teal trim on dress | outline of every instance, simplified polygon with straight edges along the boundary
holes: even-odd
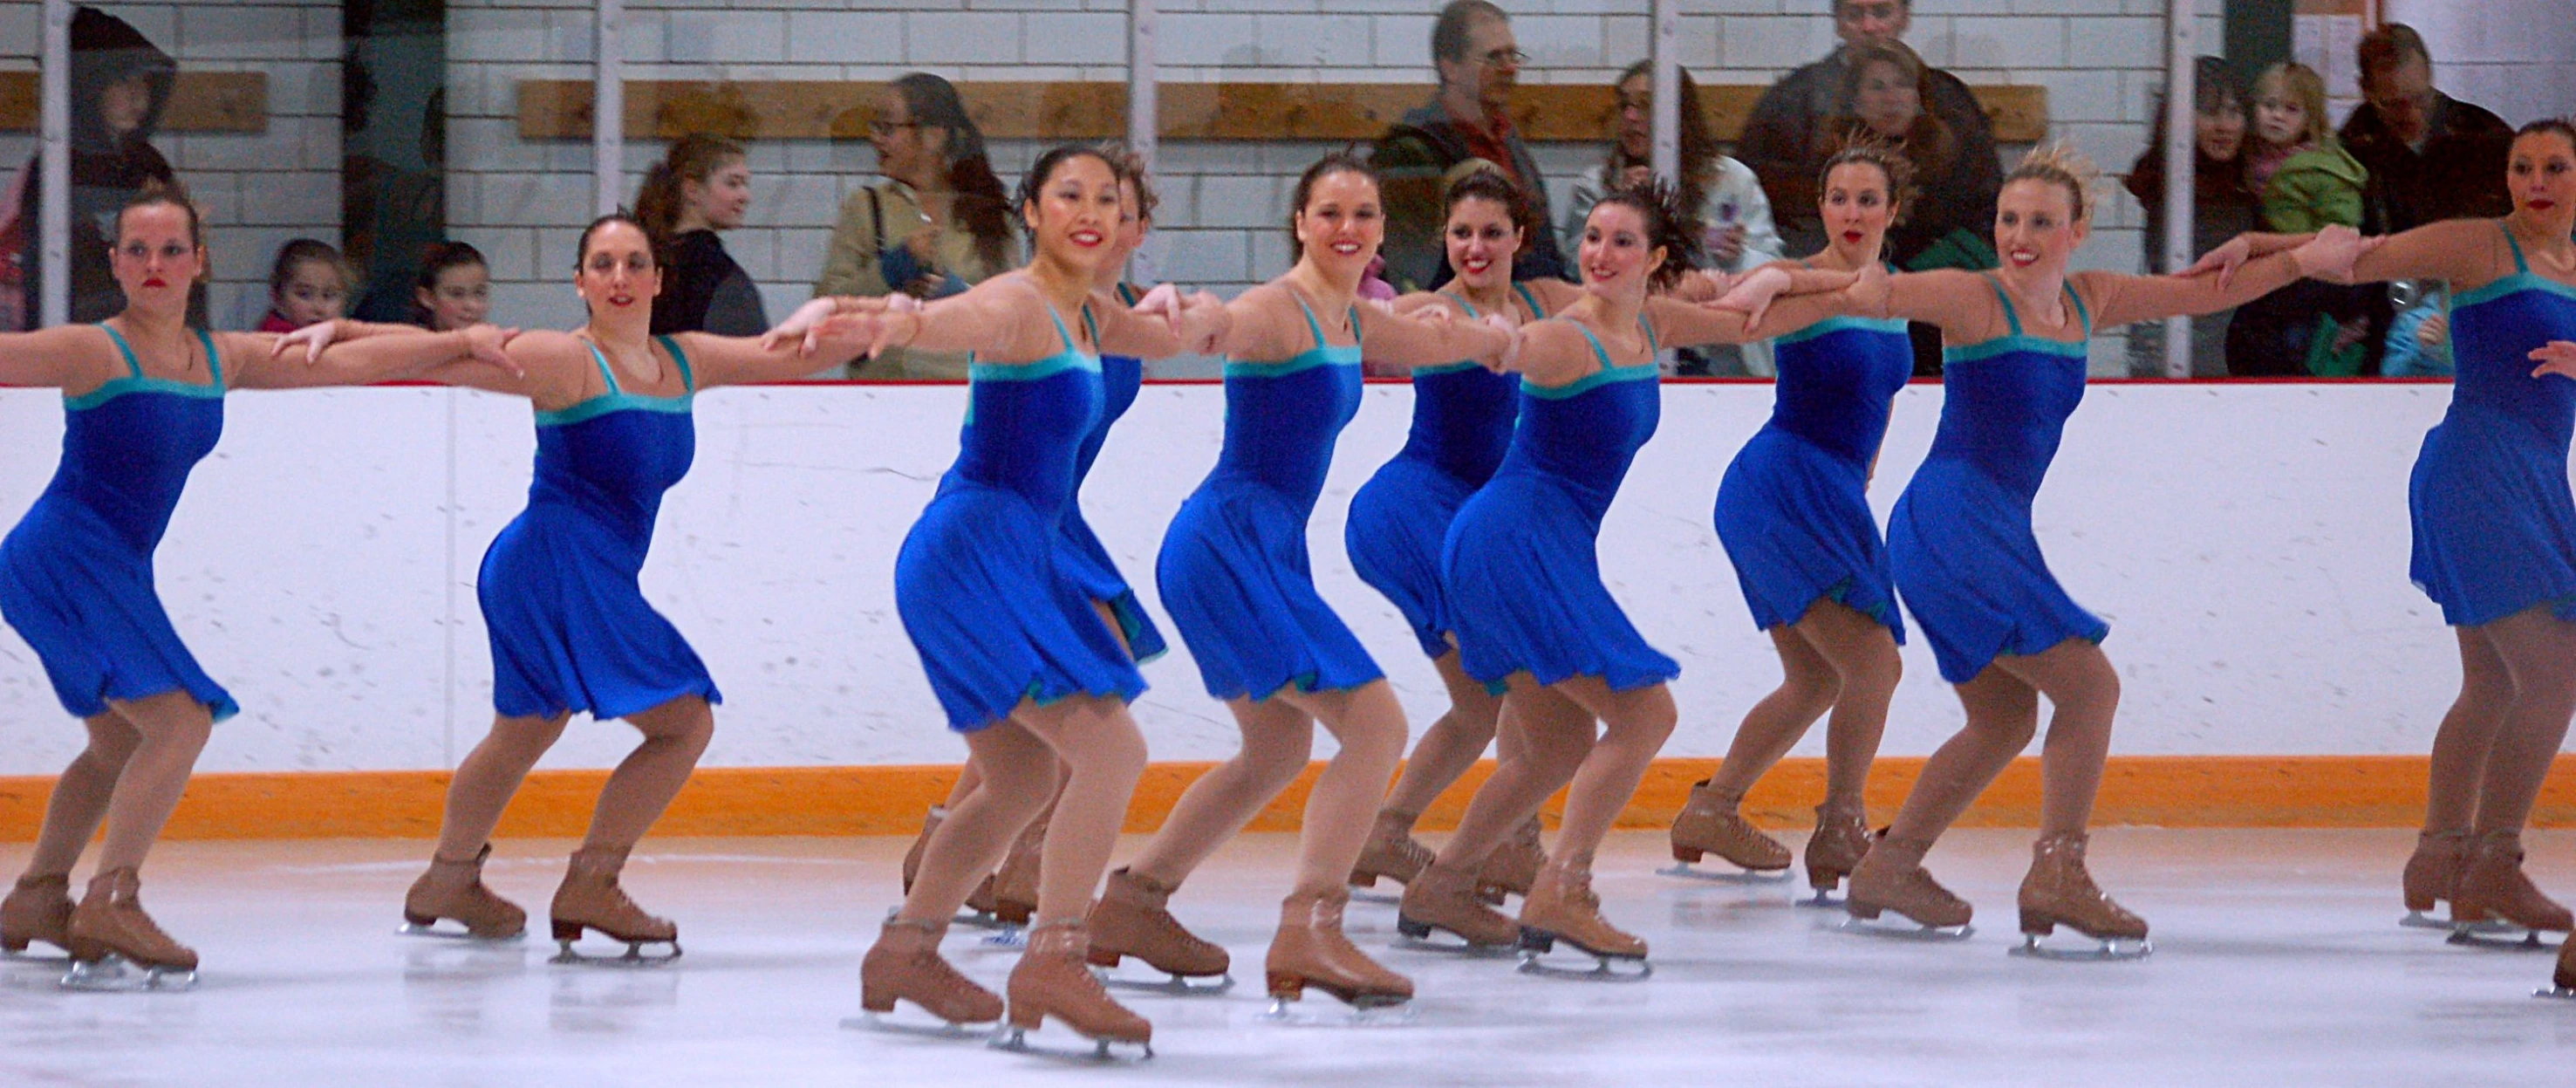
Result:
[[[975,420],[974,400],[970,389],[976,382],[1022,382],[1043,380],[1069,371],[1079,371],[1092,374],[1101,374],[1102,366],[1099,354],[1081,352],[1052,306],[1048,305],[1048,314],[1063,345],[1063,352],[1023,364],[990,364],[974,362],[970,353],[969,375],[970,397],[964,424],[971,427]],[[1087,301],[1081,311],[1086,328],[1097,346],[1098,328]]]
[[[1945,348],[1943,353],[1944,362],[1971,362],[2020,351],[2026,351],[2078,359],[2089,359],[2090,341],[2057,341],[2029,335],[2003,337],[1963,347]]]
[[[1416,367],[1411,370],[1413,376],[1436,375],[1484,369],[1484,364],[1473,361],[1459,362]]]
[[[1245,362],[1228,359],[1224,365],[1224,378],[1277,378],[1325,365],[1359,367],[1362,363],[1361,345],[1331,345],[1326,343],[1319,323],[1302,298],[1296,298],[1316,346],[1282,362]],[[1355,306],[1348,315],[1352,330],[1356,336],[1360,328]]]
[[[130,376],[110,380],[91,392],[77,397],[65,396],[66,411],[88,410],[126,394],[155,393],[201,399],[221,399],[226,392],[220,360],[208,331],[195,330],[208,361],[211,384],[200,384],[145,376],[137,356],[126,339],[112,327],[101,323],[97,327],[109,336],[128,364]]]
[[[1774,338],[1775,345],[1785,346],[1802,342],[1845,330],[1902,334],[1906,332],[1908,323],[1902,319],[1878,319],[1849,316],[1839,316],[1825,319],[1801,330]]]
[[[2474,290],[2459,293],[2453,297],[2453,309],[2463,308],[2495,300],[2524,291],[2537,291],[2576,301],[2576,287],[2552,280],[2535,273],[2524,272],[2502,278]]]
[[[1566,386],[1554,387],[1541,387],[1524,380],[1521,387],[1525,394],[1542,399],[1555,400],[1567,399],[1614,382],[1639,381],[1654,381],[1660,378],[1660,367],[1652,362],[1633,366],[1613,368],[1596,372]]]
[[[659,397],[623,392],[600,349],[595,343],[584,340],[608,388],[608,392],[557,411],[535,413],[535,422],[538,427],[565,426],[580,423],[619,411],[648,411],[672,414],[690,414],[696,389],[693,370],[685,354],[670,336],[654,337],[672,356],[682,376],[685,392],[677,397]]]

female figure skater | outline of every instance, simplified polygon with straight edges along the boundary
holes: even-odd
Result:
[[[1102,405],[1099,419],[1074,453],[1073,498],[1064,505],[1056,562],[1075,578],[1139,665],[1166,654],[1166,641],[1082,515],[1078,495],[1111,429],[1133,404],[1141,388],[1142,360],[1132,355],[1101,355]],[[1150,229],[1158,201],[1140,157],[1113,145],[1102,150],[1120,174],[1121,201],[1114,247],[1101,261],[1092,305],[1099,308],[1134,307],[1146,292],[1121,280],[1127,263]],[[967,909],[1010,926],[1025,925],[1035,911],[1040,860],[1053,800],[1018,836],[999,870],[967,897]],[[908,893],[927,843],[947,813],[982,786],[981,772],[969,761],[943,805],[932,810],[903,864],[903,886]]]
[[[1356,574],[1395,603],[1444,682],[1453,706],[1419,737],[1347,883],[1369,888],[1381,877],[1409,884],[1433,856],[1410,835],[1423,810],[1470,768],[1496,736],[1502,701],[1461,670],[1440,569],[1440,549],[1459,506],[1489,479],[1504,457],[1518,410],[1516,378],[1468,361],[1413,369],[1414,417],[1406,445],[1351,498],[1345,541]],[[1400,314],[1438,307],[1471,321],[1490,313],[1507,313],[1524,322],[1542,319],[1580,295],[1579,289],[1551,277],[1522,282],[1512,280],[1513,262],[1530,231],[1541,229],[1517,187],[1497,172],[1477,170],[1449,186],[1443,238],[1453,279],[1439,291],[1408,295],[1394,304]],[[1481,878],[1488,892],[1526,893],[1545,859],[1535,815],[1486,861]],[[1499,740],[1503,760],[1518,756],[1518,736],[1505,730]]]
[[[960,904],[1052,797],[1057,799],[1039,868],[1035,925],[1008,985],[1007,1013],[1016,1038],[1053,1015],[1094,1041],[1150,1044],[1151,1024],[1112,1001],[1083,963],[1093,947],[1084,919],[1145,760],[1145,746],[1126,705],[1146,687],[1118,633],[1096,607],[1097,584],[1064,560],[1063,517],[1073,501],[1076,458],[1102,413],[1101,352],[1155,358],[1212,342],[1228,322],[1222,304],[1202,293],[1185,308],[1168,306],[1168,292],[1147,301],[1159,317],[1105,304],[1096,287],[1118,256],[1123,187],[1117,166],[1098,148],[1068,144],[1041,155],[1022,184],[1019,205],[1035,258],[1025,270],[994,277],[951,299],[842,318],[871,327],[875,346],[975,352],[970,406],[958,461],[901,547],[896,568],[897,605],[953,728],[964,733],[981,786],[960,801],[930,837],[912,887],[863,963],[863,1005],[880,1014],[907,1000],[954,1024],[997,1020],[1005,1004],[951,968],[936,947]],[[848,299],[843,308],[865,310],[885,301]]]
[[[2570,911],[2539,892],[2522,872],[2520,834],[2576,710],[2576,502],[2571,502],[2566,466],[2570,432],[2576,421],[2576,360],[2565,343],[2576,339],[2576,149],[2576,125],[2553,119],[2525,126],[2512,143],[2506,180],[2515,208],[2500,220],[2453,220],[2388,237],[2356,262],[2355,279],[2439,278],[2451,285],[2458,380],[2445,421],[2426,436],[2410,485],[2414,581],[2431,596],[2457,634],[2463,669],[2461,689],[2434,739],[2425,825],[2402,879],[2406,907],[2419,915],[2445,899],[2458,926],[2497,919],[2530,930],[2569,930]]]
[[[1992,274],[1947,270],[1892,277],[1883,314],[1938,324],[1945,340],[1945,403],[1934,445],[1893,511],[1888,539],[1896,582],[1965,706],[1968,725],[1932,755],[1892,828],[1852,872],[1846,908],[1858,920],[1893,911],[1935,930],[1966,926],[1972,907],[1935,883],[1920,863],[1933,842],[2028,743],[2037,728],[2036,698],[2044,694],[2056,708],[2042,752],[2042,832],[2018,897],[2026,951],[2061,923],[2104,942],[2101,954],[2144,955],[2147,924],[2099,891],[2085,869],[2086,828],[2104,767],[2120,683],[2098,645],[2109,627],[2073,601],[2048,571],[2031,526],[2031,504],[2084,387],[2088,344],[2096,327],[2214,312],[2259,297],[2306,274],[2346,270],[2359,242],[2345,229],[2247,264],[2229,280],[2211,261],[2199,274],[2148,277],[2097,271],[2069,273],[2066,265],[2090,232],[2092,165],[2061,147],[2029,154],[2006,180],[1995,228],[2003,266]]]
[[[147,982],[193,978],[198,954],[163,933],[138,903],[138,869],[176,805],[213,724],[237,713],[233,698],[204,673],[175,631],[154,589],[153,555],[195,464],[214,448],[223,426],[222,398],[229,390],[367,383],[397,378],[466,356],[499,363],[504,334],[488,326],[336,347],[312,359],[278,360],[280,338],[267,334],[217,333],[186,327],[188,297],[208,267],[201,223],[183,193],[155,186],[134,197],[116,217],[111,267],[127,303],[103,323],[0,336],[0,385],[58,387],[66,394],[64,451],[54,481],[0,545],[0,614],[34,648],[64,708],[87,726],[89,744],[58,779],[28,867],[0,906],[0,946],[16,953],[38,940],[64,948],[76,964],[71,981],[106,983],[105,960],[116,957],[147,971]],[[94,876],[77,908],[69,897],[69,873],[102,823],[106,831]]]
[[[1317,720],[1334,733],[1341,749],[1319,778],[1307,805],[1298,870],[1265,965],[1270,994],[1293,1001],[1311,984],[1356,1007],[1409,1001],[1411,983],[1367,958],[1340,931],[1346,884],[1405,741],[1404,717],[1380,671],[1313,586],[1305,543],[1307,521],[1323,484],[1336,437],[1360,403],[1360,356],[1402,367],[1499,358],[1511,336],[1485,324],[1419,320],[1355,303],[1362,273],[1378,250],[1385,230],[1378,182],[1363,162],[1336,153],[1307,168],[1295,188],[1291,225],[1296,264],[1288,273],[1228,303],[1226,439],[1216,468],[1176,515],[1157,563],[1162,599],[1200,666],[1207,689],[1234,713],[1244,736],[1242,752],[1192,783],[1143,854],[1114,874],[1093,916],[1093,963],[1108,966],[1129,955],[1178,978],[1222,975],[1230,965],[1226,950],[1189,934],[1166,909],[1171,891],[1306,767]]]
[[[1827,789],[1804,853],[1808,879],[1821,901],[1853,869],[1870,844],[1863,793],[1899,676],[1903,627],[1884,544],[1866,498],[1895,395],[1911,375],[1912,350],[1903,321],[1838,316],[1776,341],[1779,382],[1774,414],[1731,463],[1718,490],[1714,521],[1757,625],[1769,634],[1781,659],[1783,683],[1748,712],[1718,773],[1694,787],[1670,834],[1674,857],[1688,864],[1711,852],[1748,871],[1784,870],[1791,854],[1738,813],[1744,794],[1829,710]],[[1863,139],[1832,155],[1821,170],[1819,207],[1828,247],[1798,265],[1847,272],[1882,265],[1884,237],[1912,199],[1910,160],[1887,145]]]
[[[1497,473],[1458,510],[1444,545],[1443,570],[1463,671],[1488,690],[1505,690],[1505,714],[1523,734],[1524,756],[1504,763],[1473,799],[1457,832],[1402,896],[1398,928],[1411,937],[1445,929],[1476,945],[1506,945],[1519,938],[1539,952],[1561,939],[1606,960],[1644,958],[1645,943],[1606,924],[1588,885],[1593,854],[1673,726],[1676,715],[1666,683],[1679,673],[1674,661],[1647,645],[1602,584],[1595,547],[1599,525],[1636,451],[1654,432],[1661,413],[1655,356],[1662,344],[1740,342],[1800,327],[1855,304],[1838,290],[1782,301],[1756,329],[1742,313],[1647,296],[1678,283],[1695,259],[1702,229],[1668,186],[1616,188],[1593,208],[1578,253],[1584,277],[1581,298],[1522,331],[1520,352],[1506,367],[1522,374],[1519,424]],[[1534,815],[1548,796],[1572,784],[1556,847],[1523,904],[1518,924],[1476,900],[1472,874],[1511,829]],[[1770,291],[1791,284],[1786,271],[1761,272]],[[1851,286],[1854,276],[1823,276],[1826,287]]]
[[[584,838],[550,904],[551,931],[567,962],[585,929],[627,942],[630,960],[647,944],[665,944],[678,955],[676,925],[642,911],[619,886],[619,874],[631,850],[682,788],[710,739],[719,691],[693,648],[644,598],[638,585],[662,495],[689,470],[695,453],[691,398],[705,387],[801,377],[815,367],[794,348],[697,332],[655,337],[648,332],[667,269],[647,232],[631,217],[609,214],[581,232],[574,278],[590,319],[571,333],[530,332],[507,348],[521,374],[450,368],[432,372],[432,379],[528,399],[536,411],[537,449],[528,507],[495,538],[480,567],[478,597],[487,623],[494,665],[496,723],[453,774],[434,858],[405,896],[403,915],[417,933],[444,919],[461,923],[473,938],[502,939],[521,932],[526,912],[487,889],[479,876],[491,833],[524,777],[577,712],[632,723],[644,740],[610,773]],[[855,332],[840,353],[857,354]]]

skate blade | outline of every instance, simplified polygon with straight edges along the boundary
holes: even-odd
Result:
[[[1744,886],[1765,886],[1785,883],[1791,879],[1793,873],[1787,868],[1774,871],[1739,870],[1721,871],[1696,868],[1692,863],[1677,862],[1671,865],[1654,871],[1660,875],[1713,883]]]
[[[1543,952],[1523,948],[1519,953],[1518,973],[1532,976],[1574,981],[1617,983],[1643,982],[1653,975],[1653,965],[1642,958],[1606,956],[1586,952],[1581,954],[1595,960],[1591,968],[1578,967],[1550,961]]]
[[[990,1039],[999,1023],[965,1024],[937,1021],[922,1023],[894,1019],[892,1014],[864,1012],[860,1016],[841,1019],[838,1026],[843,1029],[951,1040]]]
[[[2010,956],[2066,962],[2117,962],[2141,960],[2153,954],[2154,948],[2151,939],[2089,938],[2097,942],[2096,947],[2087,949],[2054,947],[2043,943],[2041,935],[2024,933],[2022,943],[2009,950]]]
[[[1135,1064],[1150,1060],[1155,1056],[1149,1043],[1134,1043],[1104,1039],[1086,1039],[1088,1047],[1079,1049],[1030,1040],[1033,1030],[1013,1026],[1004,1026],[993,1033],[987,1045],[994,1049],[1083,1064]]]
[[[446,928],[436,923],[425,925],[406,922],[396,932],[401,936],[447,940],[478,944],[510,944],[522,942],[525,938],[525,930],[500,937],[489,937],[479,936],[461,928]]]
[[[58,950],[52,953],[35,953],[32,942],[28,948],[15,951],[0,951],[0,960],[16,963],[24,963],[66,968],[73,962],[66,951]]]
[[[640,941],[626,942],[627,948],[623,955],[607,956],[584,954],[577,949],[574,941],[558,940],[559,952],[547,961],[551,964],[630,969],[663,967],[678,959],[683,953],[676,941]],[[664,944],[669,948],[666,954],[645,955],[644,947]]]
[[[1419,1011],[1409,1001],[1386,1004],[1368,1004],[1353,1006],[1317,1004],[1311,1008],[1305,1001],[1273,997],[1267,1009],[1256,1018],[1263,1023],[1285,1027],[1343,1029],[1358,1029],[1400,1027],[1414,1024]]]
[[[2563,1000],[2576,1001],[2576,987],[2566,986],[2553,986],[2539,989],[2534,992],[2533,997]]]
[[[139,968],[120,956],[112,954],[100,960],[89,962],[74,961],[59,983],[62,989],[89,992],[131,992],[191,990],[198,980],[195,970],[182,971],[159,967]]]
[[[1923,925],[1900,916],[1894,920],[1867,920],[1848,916],[1834,928],[1841,932],[1883,939],[1944,943],[1963,942],[1975,933],[1973,925],[1942,927]]]
[[[1115,976],[1108,968],[1093,967],[1091,972],[1104,987],[1128,991],[1180,997],[1221,996],[1234,988],[1235,980],[1228,974],[1217,976],[1184,976],[1167,974],[1160,981]]]
[[[1811,896],[1795,899],[1793,905],[1800,908],[1840,910],[1847,905],[1847,897],[1836,897],[1829,889],[1814,889]]]
[[[2438,930],[2447,932],[2457,928],[2453,922],[2433,916],[2421,911],[2410,911],[2397,922],[2403,928]],[[2491,925],[2495,923],[2476,923],[2482,925]]]
[[[1401,895],[1397,894],[1358,890],[1355,886],[1349,893],[1349,902],[1386,906],[1392,906],[1400,903]]]
[[[2454,927],[2446,942],[2450,945],[2500,951],[2554,951],[2556,946],[2544,943],[2540,931],[2530,930],[2502,922],[2490,920],[2485,922],[2460,924]]]

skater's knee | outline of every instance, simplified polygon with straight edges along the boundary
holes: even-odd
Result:
[[[570,715],[547,717],[503,717],[497,718],[486,742],[501,752],[514,756],[523,756],[531,762],[550,748],[562,736]]]
[[[1079,776],[1109,776],[1132,779],[1141,774],[1148,760],[1147,743],[1132,718],[1121,708],[1115,712],[1091,716],[1076,729],[1061,734],[1055,749],[1061,765],[1046,768],[1049,779],[1048,794],[1053,794],[1057,775],[1064,771]]]
[[[2016,708],[2009,710],[1993,710],[1970,713],[1965,729],[1987,745],[2017,751],[2028,746],[2037,733],[2038,719],[2035,708]]]

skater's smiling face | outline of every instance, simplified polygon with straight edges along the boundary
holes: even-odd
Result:
[[[1652,243],[1653,231],[1648,214],[1624,200],[1606,199],[1595,206],[1588,217],[1578,256],[1586,291],[1629,305],[1640,305],[1668,256],[1667,248]]]
[[[574,282],[595,320],[649,320],[652,301],[661,292],[662,274],[649,238],[638,224],[623,218],[611,218],[594,225],[585,238]]]
[[[2089,234],[2089,223],[2077,215],[2075,193],[2066,185],[2046,178],[2020,178],[2006,185],[2000,193],[1995,231],[1996,246],[2007,274],[2063,273],[2072,255]]]
[[[1828,231],[1833,251],[1855,265],[1876,260],[1884,237],[1897,212],[1886,169],[1874,162],[1845,162],[1828,171],[1820,198],[1820,216]]]
[[[195,210],[175,200],[160,199],[130,205],[118,216],[118,240],[110,266],[131,307],[157,313],[184,311],[191,286],[203,276],[207,265]]]
[[[1020,212],[1039,259],[1059,265],[1090,283],[1096,274],[1126,257],[1119,244],[1124,189],[1110,164],[1096,154],[1079,153],[1066,156],[1053,163],[1030,190]]]
[[[1444,232],[1448,261],[1453,273],[1465,288],[1482,293],[1505,287],[1510,282],[1514,258],[1522,245],[1523,235],[1505,203],[1481,197],[1468,197],[1452,202]]]
[[[1294,214],[1292,224],[1302,259],[1315,265],[1332,282],[1356,285],[1371,260],[1377,255],[1384,236],[1384,220],[1377,180],[1359,170],[1335,170],[1317,176],[1307,188],[1306,198]]]

